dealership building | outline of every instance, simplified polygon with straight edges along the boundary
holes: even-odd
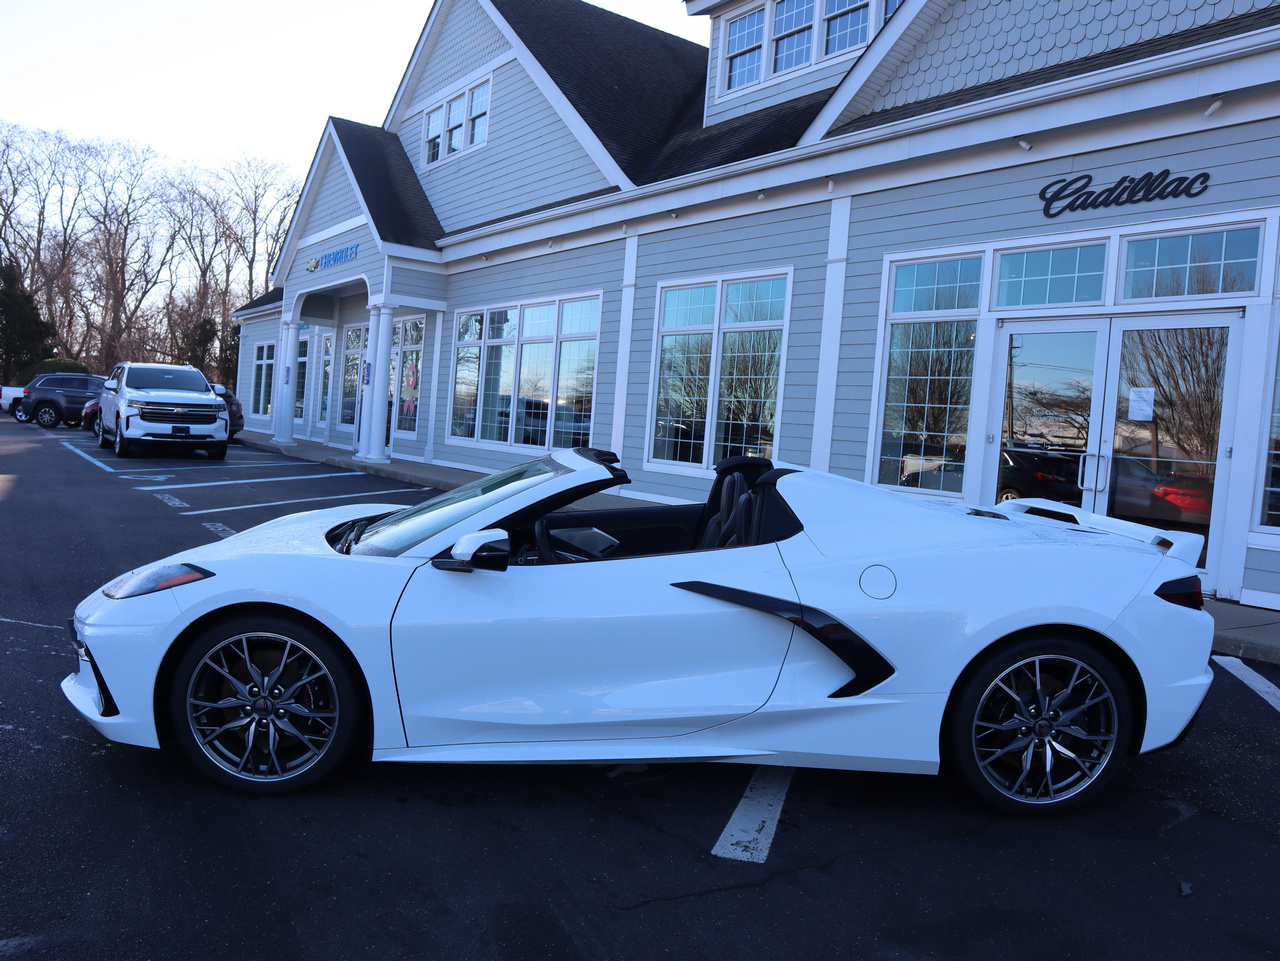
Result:
[[[684,0],[687,14],[711,20],[710,50],[574,0],[436,0],[381,127],[331,119],[323,132],[269,293],[242,308],[239,387],[248,429],[286,445],[303,439],[354,452],[363,462],[410,461],[490,473],[555,448],[590,446],[615,450],[634,483],[620,493],[667,502],[702,501],[720,458],[754,453],[928,496],[979,504],[1010,497],[1044,497],[1114,516],[1205,533],[1204,585],[1219,596],[1280,609],[1280,417],[1276,275],[1280,233],[1280,5],[1237,0]]]

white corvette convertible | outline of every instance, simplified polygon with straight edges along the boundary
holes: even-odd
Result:
[[[582,449],[556,452],[407,508],[353,506],[293,515],[127,573],[79,603],[72,625],[80,668],[61,685],[73,705],[108,739],[152,748],[175,736],[198,766],[224,784],[255,793],[278,793],[313,783],[354,752],[388,761],[485,762],[719,761],[931,774],[950,767],[987,801],[1009,812],[1046,813],[1079,803],[1101,789],[1123,757],[1168,746],[1185,734],[1211,683],[1212,618],[1201,610],[1198,535],[1153,530],[1043,501],[1015,501],[981,510],[743,456],[720,464],[708,504],[592,510],[580,500],[629,481],[612,453]]]

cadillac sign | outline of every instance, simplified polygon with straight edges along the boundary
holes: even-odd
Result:
[[[1089,210],[1182,197],[1197,198],[1209,188],[1210,174],[1203,172],[1190,176],[1171,176],[1170,170],[1166,169],[1157,173],[1147,172],[1138,177],[1124,176],[1114,183],[1102,189],[1093,190],[1093,175],[1085,174],[1072,178],[1063,178],[1047,184],[1038,192],[1047,218],[1055,218],[1066,212]]]

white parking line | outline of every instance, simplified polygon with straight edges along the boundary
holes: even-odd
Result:
[[[1280,711],[1280,689],[1264,677],[1246,665],[1239,659],[1235,657],[1214,655],[1213,660],[1234,675],[1257,693],[1275,709]]]
[[[62,441],[62,446],[84,458],[103,470],[112,473],[116,473],[115,469],[103,463],[74,445],[66,441]]]
[[[756,770],[742,798],[712,851],[718,857],[758,863],[766,862],[794,769],[759,766]]]
[[[0,623],[5,623],[44,628],[51,630],[62,631],[66,631],[66,626],[49,625],[0,617]]]
[[[252,484],[349,476],[366,476],[364,472],[353,471],[323,474],[296,475],[285,477],[257,478],[250,479],[165,485],[139,486],[133,489],[147,491],[235,485],[242,484]]]
[[[182,512],[183,516],[221,513],[247,509],[288,505],[320,501],[337,500],[349,500],[356,497],[369,497],[406,492],[421,492],[422,488],[408,488],[386,491],[377,491],[361,493],[276,501],[257,504],[237,505],[226,507]]]

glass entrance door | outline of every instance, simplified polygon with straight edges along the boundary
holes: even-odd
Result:
[[[1207,537],[1201,567],[1206,565],[1215,502],[1222,500],[1218,474],[1225,468],[1221,432],[1231,321],[1215,318],[1117,318],[1072,322],[1009,322],[1002,331],[1003,363],[998,466],[988,495],[998,500],[1026,497],[1046,498],[1102,514],[1162,528],[1192,531]]]

